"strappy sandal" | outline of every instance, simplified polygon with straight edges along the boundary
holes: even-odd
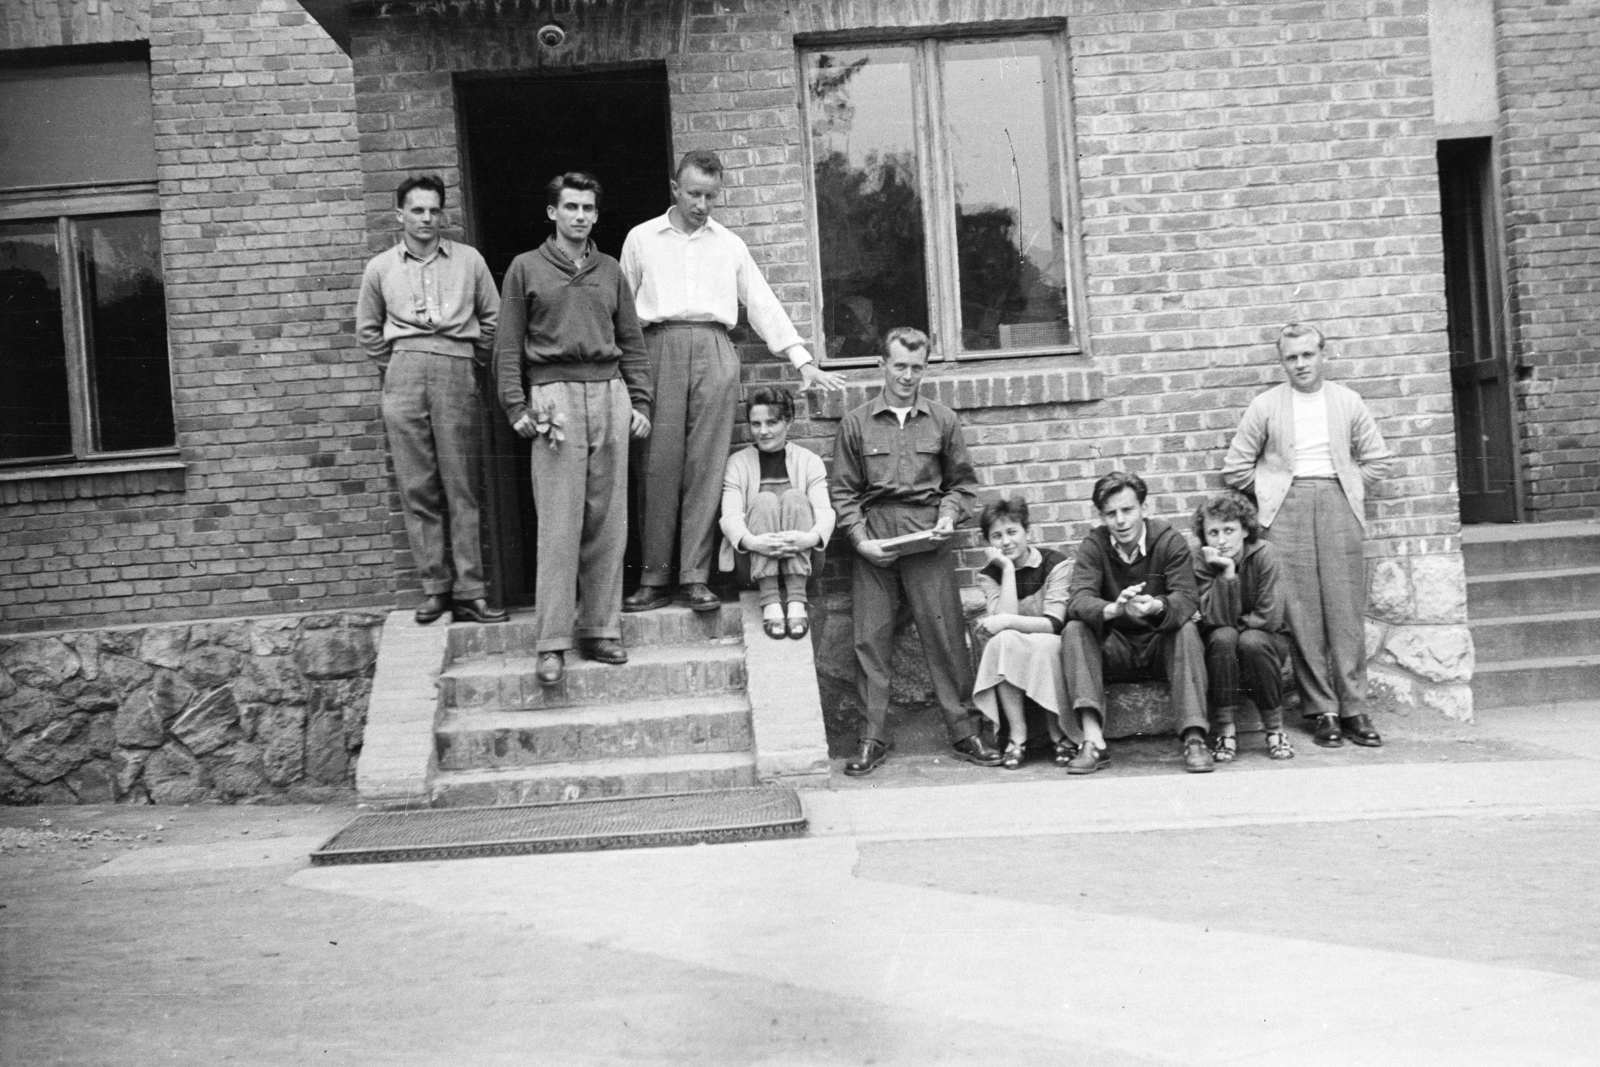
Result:
[[[1280,731],[1266,732],[1265,738],[1269,757],[1274,760],[1285,760],[1294,758],[1294,751],[1286,733]]]
[[[1065,767],[1077,753],[1079,747],[1067,737],[1054,742],[1054,761],[1057,766]]]
[[[1023,743],[1013,740],[1008,742],[1002,758],[1001,765],[1004,769],[1012,770],[1019,769],[1024,761],[1024,752]]]
[[[763,626],[764,633],[770,638],[782,640],[788,636],[788,629],[786,621],[782,617],[764,619]]]
[[[1231,762],[1236,758],[1238,747],[1236,735],[1219,735],[1213,740],[1212,751],[1213,762],[1222,763]]]

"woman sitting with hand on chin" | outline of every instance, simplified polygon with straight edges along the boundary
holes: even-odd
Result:
[[[1056,753],[1056,764],[1066,764],[1077,748],[1064,734],[1059,715],[1067,705],[1060,656],[1060,634],[1065,624],[1072,563],[1055,550],[1036,548],[1029,543],[1029,509],[1022,498],[1004,498],[984,508],[979,522],[988,545],[989,563],[977,573],[976,584],[985,596],[987,613],[976,625],[987,637],[974,686],[974,703],[992,721],[999,724],[998,704],[1010,731],[1001,766],[1011,770],[1022,766],[1027,738],[1024,695],[1043,708]]]
[[[812,569],[812,551],[825,547],[836,525],[823,462],[815,453],[786,441],[796,411],[792,394],[779,388],[763,387],[752,393],[745,404],[753,445],[730,455],[725,470],[720,526],[724,537],[719,564],[722,571],[736,570],[736,557],[748,556],[749,575],[759,589],[766,635],[773,638],[804,638],[809,630],[806,585]]]

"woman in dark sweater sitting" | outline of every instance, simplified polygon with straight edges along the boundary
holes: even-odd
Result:
[[[1231,762],[1237,754],[1236,714],[1242,691],[1250,696],[1260,714],[1269,756],[1280,761],[1295,755],[1283,728],[1283,668],[1291,652],[1279,580],[1279,559],[1275,546],[1260,539],[1256,508],[1246,497],[1230,490],[1207,499],[1194,514],[1194,531],[1202,546],[1195,560],[1195,574],[1199,591],[1202,636],[1206,645],[1209,714],[1213,733],[1213,758],[1218,762]]]

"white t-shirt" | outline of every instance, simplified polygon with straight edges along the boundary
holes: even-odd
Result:
[[[1295,435],[1294,477],[1330,477],[1336,474],[1331,456],[1328,411],[1326,396],[1322,389],[1308,395],[1296,389],[1291,393]]]
[[[913,408],[912,406],[904,407],[899,407],[887,406],[887,409],[893,413],[897,418],[900,426],[903,428],[907,419]]]

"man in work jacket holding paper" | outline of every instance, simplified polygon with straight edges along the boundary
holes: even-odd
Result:
[[[896,617],[902,600],[909,604],[920,635],[932,683],[957,758],[986,766],[997,766],[1003,757],[979,736],[968,711],[974,677],[964,635],[964,618],[949,539],[975,502],[976,477],[956,414],[946,406],[918,395],[929,356],[929,338],[919,330],[901,326],[885,336],[884,383],[879,397],[845,415],[836,438],[831,488],[838,526],[856,549],[852,581],[854,637],[864,722],[858,755],[843,768],[849,776],[867,775],[886,759],[889,740],[886,729]]]

